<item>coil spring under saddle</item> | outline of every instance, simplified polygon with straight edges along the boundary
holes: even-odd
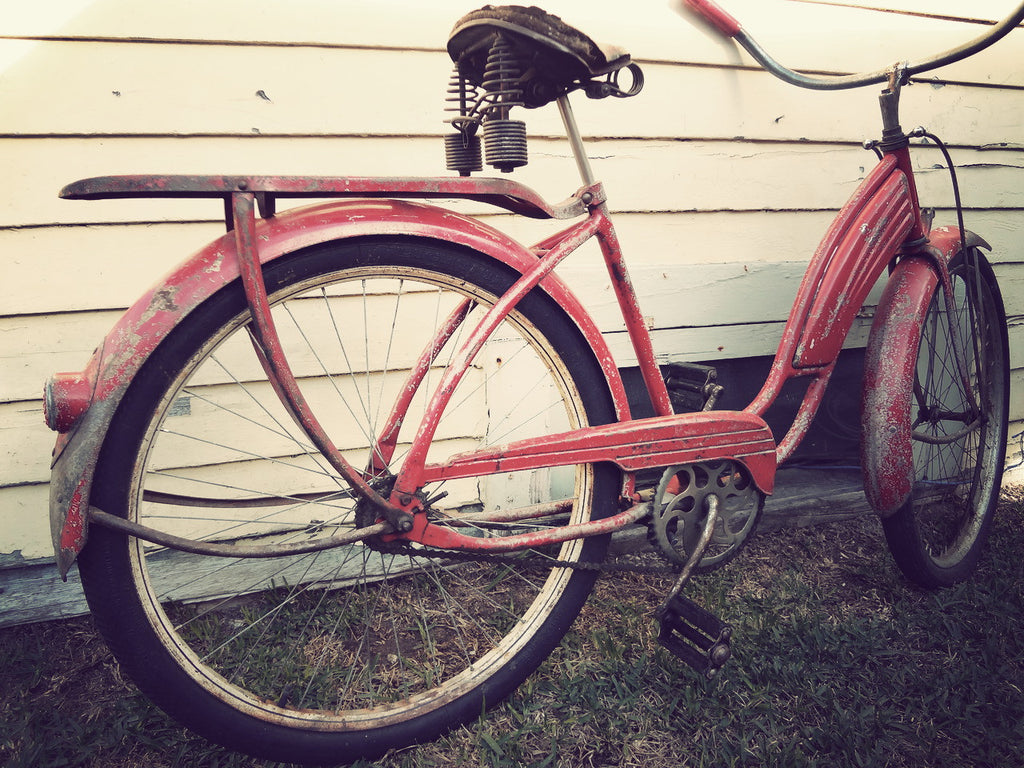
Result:
[[[480,98],[478,88],[463,77],[457,65],[452,74],[447,93],[447,110],[459,112],[458,116],[449,121],[456,132],[445,136],[446,166],[448,170],[459,172],[463,177],[482,170],[482,155],[480,138],[477,134],[479,119],[473,116]]]
[[[446,137],[446,155],[447,167],[464,175],[481,168],[479,142],[477,127],[482,124],[484,153],[488,164],[504,172],[526,165],[528,160],[525,122],[508,118],[511,108],[524,105],[521,82],[522,72],[514,47],[503,35],[497,35],[490,49],[481,84],[483,93],[463,76],[457,66],[448,90],[448,102],[459,104],[449,108],[459,110],[459,116],[450,121],[458,133]]]

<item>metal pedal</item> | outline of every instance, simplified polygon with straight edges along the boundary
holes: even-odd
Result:
[[[660,629],[658,640],[660,644],[695,670],[711,679],[731,656],[730,640],[732,632],[732,626],[724,622],[694,602],[680,595],[675,595],[659,611]]]
[[[672,363],[662,368],[673,409],[678,413],[712,410],[725,388],[717,383],[717,372],[715,368],[693,363]]]

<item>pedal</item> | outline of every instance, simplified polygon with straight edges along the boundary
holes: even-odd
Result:
[[[730,640],[733,626],[723,622],[708,611],[687,598],[677,595],[664,606],[660,614],[660,632],[658,638],[660,644],[695,670],[711,679],[731,656]]]
[[[717,383],[717,372],[715,368],[693,363],[673,363],[663,367],[664,375],[671,402],[676,413],[696,412],[713,409],[724,388]]]

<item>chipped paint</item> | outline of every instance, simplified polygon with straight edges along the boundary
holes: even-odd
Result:
[[[878,306],[867,349],[861,414],[861,459],[863,468],[865,493],[873,509],[882,516],[892,515],[906,502],[913,488],[914,474],[911,414],[912,395],[921,328],[937,285],[943,281],[946,267],[961,249],[960,232],[951,226],[932,231],[929,244],[916,255],[903,259],[893,271]],[[982,239],[969,232],[964,235],[968,247],[988,246]]]
[[[776,463],[776,445],[770,429],[761,417],[744,412],[724,411],[703,411],[636,420],[580,429],[492,447],[452,457],[445,465],[429,465],[424,468],[425,483],[479,475],[546,467],[610,461],[626,471],[679,464],[726,459],[735,460],[747,467],[758,489],[767,494],[773,492]]]
[[[93,475],[106,431],[128,384],[162,339],[201,303],[240,276],[233,233],[229,232],[199,251],[141,297],[119,320],[89,361],[87,381],[94,383],[90,405],[72,432],[58,436],[51,480],[50,514],[56,554],[64,575],[87,538],[87,524],[63,537],[74,493],[80,492],[79,510],[88,501]],[[371,202],[365,200],[337,201],[299,208],[254,223],[262,265],[298,249],[334,240],[382,234],[428,238],[470,247],[525,273],[537,263],[536,255],[492,227],[457,213],[422,203],[389,199]],[[363,193],[372,185],[377,194],[386,194],[392,179],[309,180],[297,178],[273,181],[258,177],[146,177],[87,179],[67,186],[61,195],[75,199],[145,196],[224,198],[244,184],[252,192],[268,191],[283,195],[326,197],[334,191],[345,194]],[[565,218],[587,210],[576,196],[552,207],[527,188],[506,180],[395,180],[395,195],[469,197],[540,218]],[[630,417],[624,386],[601,332],[573,294],[556,275],[546,275],[541,285],[574,320],[595,352],[607,378],[620,419]]]

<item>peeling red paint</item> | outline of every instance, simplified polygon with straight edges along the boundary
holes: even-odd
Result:
[[[159,343],[190,312],[219,289],[240,277],[233,232],[227,234],[194,255],[141,297],[116,323],[89,363],[87,379],[96,383],[83,426],[58,438],[51,483],[51,525],[57,550],[66,543],[72,546],[57,555],[63,574],[74,560],[87,532],[88,494],[103,438],[117,405],[134,376]],[[384,234],[427,238],[465,245],[526,273],[537,264],[537,256],[499,231],[461,214],[416,202],[387,199],[372,202],[360,200],[330,202],[289,211],[254,223],[262,265],[301,248],[338,239]],[[541,218],[565,218],[587,212],[579,198],[584,190],[563,203],[549,206],[528,188],[504,179],[391,180],[387,179],[287,179],[208,177],[142,177],[89,179],[69,185],[61,195],[68,198],[90,199],[142,196],[201,197],[228,197],[244,182],[249,189],[288,196],[370,195],[471,198],[498,205],[521,214]],[[556,275],[548,274],[540,284],[574,320],[596,354],[609,383],[619,418],[630,418],[624,385],[601,333],[574,295]],[[69,498],[77,498],[76,520],[69,520]]]
[[[560,203],[550,205],[532,189],[509,179],[445,177],[341,177],[257,176],[126,175],[84,179],[68,185],[59,193],[62,198],[88,200],[138,197],[227,198],[238,191],[262,195],[265,202],[280,198],[375,197],[394,198],[463,198],[491,204],[527,217],[566,219],[584,215],[587,208],[579,193]]]
[[[261,266],[297,249],[333,240],[383,234],[435,239],[469,247],[511,266],[522,276],[475,327],[445,375],[416,434],[392,498],[409,497],[425,483],[474,475],[579,463],[612,462],[624,470],[623,498],[633,496],[633,472],[647,468],[728,458],[745,466],[761,492],[772,493],[777,462],[798,444],[815,413],[843,341],[868,291],[904,241],[921,233],[921,221],[906,152],[886,156],[861,185],[828,230],[802,282],[769,378],[747,411],[674,414],[604,201],[603,187],[592,184],[558,205],[549,205],[531,190],[508,180],[455,178],[409,179],[361,178],[136,176],[87,179],[68,186],[61,196],[82,199],[147,196],[223,198],[229,233],[198,253],[147,293],[123,315],[89,366],[96,376],[80,377],[57,392],[53,423],[73,425],[82,417],[83,386],[96,382],[85,426],[57,444],[65,450],[55,463],[51,512],[63,573],[86,539],[91,478],[111,416],[135,373],[167,334],[218,289],[241,278],[256,320],[257,349],[275,389],[338,472],[369,499],[376,495],[333,447],[302,398],[279,346],[262,287]],[[543,287],[574,320],[605,371],[619,422],[455,456],[443,466],[424,464],[436,420],[482,344],[517,301],[536,286]],[[632,421],[618,368],[596,324],[552,270],[569,253],[597,236],[656,417]],[[890,388],[909,398],[908,367],[902,359],[893,371],[881,366],[865,402],[865,428],[873,443],[867,450],[871,492],[884,510],[903,492],[908,439],[899,399],[882,400]],[[534,218],[588,217],[528,249],[481,222],[434,206],[398,200],[394,197],[458,197],[485,202]],[[935,274],[928,261],[908,259],[899,274],[914,285],[891,281],[893,299],[880,314],[883,329],[894,333],[918,319],[929,276]],[[761,416],[789,378],[814,377],[792,428],[778,447]],[[421,376],[465,316],[456,311],[406,380],[404,399],[419,388]],[[411,539],[457,547],[492,546],[450,530],[440,533],[419,514]],[[275,215],[276,197],[385,197],[379,201],[332,202]],[[408,406],[402,398],[393,407],[381,440],[386,452]],[[637,507],[586,528],[588,532],[610,530],[641,514]],[[568,527],[540,535],[538,542],[574,539]],[[880,359],[907,349],[879,342]],[[256,202],[265,218],[256,220]]]
[[[93,391],[93,381],[83,372],[77,373],[57,373],[47,382],[44,392],[44,420],[49,428],[60,433],[70,432],[91,403]]]
[[[960,232],[951,226],[931,231],[928,245],[920,249],[917,255],[903,259],[897,266],[889,280],[878,307],[867,350],[862,406],[861,452],[866,496],[876,512],[883,516],[891,515],[906,502],[913,488],[914,476],[911,415],[913,385],[921,328],[934,292],[940,280],[945,282],[946,267],[961,249]],[[968,247],[988,245],[969,231],[965,236]]]
[[[87,535],[87,513],[88,503],[85,497],[89,483],[84,477],[76,489],[67,507],[65,522],[60,533],[59,550],[69,552],[79,552],[85,543]]]
[[[738,461],[750,470],[754,483],[763,493],[770,494],[774,487],[776,446],[770,429],[760,417],[748,413],[728,411],[703,411],[585,428],[494,447],[452,457],[445,465],[428,465],[424,470],[424,480],[429,482],[542,467],[608,461],[630,472],[651,467],[726,459]]]

